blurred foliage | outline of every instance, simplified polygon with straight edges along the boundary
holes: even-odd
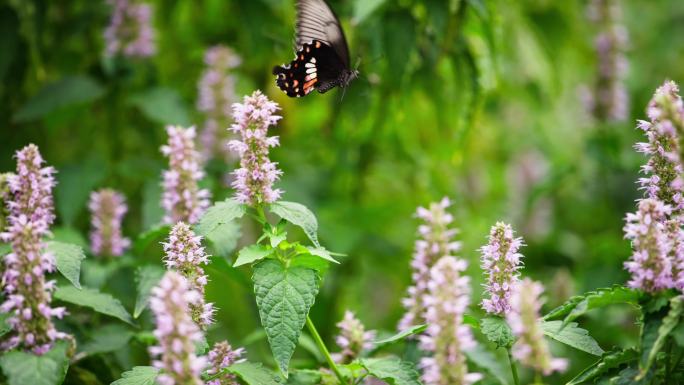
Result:
[[[525,273],[547,284],[550,309],[571,294],[626,281],[622,266],[630,247],[622,238],[623,214],[634,209],[638,168],[644,160],[631,149],[640,136],[634,127],[654,89],[665,79],[684,80],[680,37],[684,35],[684,3],[678,0],[624,1],[624,23],[630,33],[628,88],[632,101],[628,122],[607,124],[591,121],[578,96],[579,85],[592,83],[596,69],[592,25],[586,21],[585,1],[518,0],[364,0],[330,1],[346,31],[354,62],[358,58],[362,76],[346,90],[290,100],[275,87],[269,68],[290,59],[295,8],[292,1],[153,0],[158,55],[146,61],[109,60],[103,56],[103,30],[108,22],[109,8],[104,1],[82,0],[0,0],[0,172],[14,169],[13,152],[29,142],[37,143],[48,162],[59,170],[56,203],[59,223],[55,232],[73,241],[88,234],[86,202],[90,190],[105,186],[123,190],[131,204],[125,231],[130,237],[148,230],[161,218],[158,204],[164,124],[200,124],[202,120],[194,108],[204,49],[217,43],[232,46],[244,59],[238,71],[240,95],[259,88],[281,104],[284,118],[276,130],[283,144],[272,153],[285,172],[281,182],[285,199],[304,203],[319,216],[321,241],[330,249],[349,255],[329,273],[311,314],[329,342],[345,309],[354,309],[369,328],[393,330],[402,312],[400,301],[410,280],[409,263],[417,222],[412,216],[416,207],[445,196],[451,197],[475,289],[474,310],[480,294],[479,252],[489,228],[497,220],[510,221],[526,241]],[[211,339],[226,335],[235,345],[246,344],[251,358],[273,364],[264,340],[249,334],[259,323],[247,272],[230,268],[221,256],[209,268],[208,299],[217,303],[219,326],[211,330]],[[603,347],[628,346],[638,338],[631,310],[613,308],[585,316],[584,325]],[[132,268],[124,268],[104,285],[131,310],[135,299]],[[106,359],[111,368],[127,369],[146,360],[143,354],[115,353],[113,358],[85,357],[85,365],[96,367]],[[219,200],[231,194],[220,179],[234,165],[212,164],[208,185]],[[134,258],[157,263],[162,250],[155,241],[133,250]],[[575,365],[564,379],[592,360],[591,356],[566,350],[557,354],[573,356]],[[96,278],[98,268],[84,265],[84,275]],[[295,358],[310,361],[311,355],[299,350]],[[69,381],[85,374],[70,370]],[[115,378],[118,373],[100,374],[100,378]]]

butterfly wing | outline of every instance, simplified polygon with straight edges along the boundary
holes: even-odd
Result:
[[[297,52],[301,51],[305,44],[317,40],[332,47],[346,69],[350,67],[349,58],[349,51],[347,43],[338,18],[324,0],[298,0],[296,5],[297,9],[296,34],[296,40]]]
[[[310,42],[303,44],[301,48],[297,53],[295,59],[286,66],[275,66],[272,74],[277,75],[276,82],[278,87],[291,97],[301,97],[306,95],[315,89],[322,93],[326,92],[339,84],[339,76],[344,70],[344,65],[340,60],[336,52],[330,45],[318,40],[314,40]]]

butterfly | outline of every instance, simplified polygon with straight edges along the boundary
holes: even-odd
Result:
[[[303,97],[315,89],[320,93],[325,93],[336,86],[345,87],[358,76],[358,71],[350,69],[348,46],[338,18],[324,0],[296,0],[297,14],[295,39],[296,47],[296,56],[288,65],[274,66],[273,73],[276,77],[276,85],[290,97]]]

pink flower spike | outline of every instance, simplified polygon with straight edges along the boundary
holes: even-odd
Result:
[[[5,351],[16,347],[41,355],[50,349],[55,339],[66,338],[65,334],[57,331],[52,322],[52,316],[61,317],[64,313],[62,308],[51,309],[50,305],[51,301],[52,281],[46,281],[45,274],[54,270],[54,257],[46,252],[43,240],[49,233],[49,228],[54,220],[52,190],[55,185],[53,167],[43,167],[43,160],[37,146],[30,144],[16,153],[17,165],[16,173],[7,177],[8,190],[2,195],[9,213],[7,226],[1,238],[11,244],[11,252],[3,258],[4,270],[2,277],[2,284],[6,299],[2,306],[2,311],[12,314],[7,321],[13,327],[0,346]]]
[[[440,257],[452,255],[460,250],[460,243],[453,240],[457,230],[449,227],[453,221],[453,216],[445,211],[451,204],[449,199],[445,197],[441,201],[430,204],[429,208],[418,207],[415,215],[425,223],[418,227],[419,238],[415,243],[413,258],[411,263],[413,284],[408,290],[408,295],[402,302],[407,311],[398,324],[398,330],[406,330],[412,326],[424,323],[423,315],[424,311],[423,299],[428,289],[427,284],[429,280],[429,270]]]
[[[268,129],[282,118],[274,113],[280,108],[259,91],[255,91],[251,96],[245,96],[242,103],[233,103],[233,116],[235,123],[231,126],[230,130],[240,135],[241,139],[229,142],[229,148],[240,156],[240,168],[234,171],[232,186],[236,190],[235,197],[239,202],[252,206],[256,206],[264,203],[272,203],[279,199],[282,191],[273,188],[273,184],[280,178],[282,171],[277,168],[277,164],[269,160],[269,148],[277,146],[278,142],[274,137],[267,137]]]
[[[205,357],[198,357],[195,352],[196,346],[203,338],[201,331],[190,316],[190,306],[195,304],[200,297],[197,293],[192,290],[187,280],[177,272],[169,271],[164,276],[158,285],[152,291],[150,306],[155,318],[156,327],[154,334],[159,344],[149,348],[149,352],[153,359],[152,365],[161,370],[161,374],[156,378],[160,384],[173,385],[203,385],[201,374],[207,363]]]
[[[122,236],[121,226],[123,218],[128,209],[123,194],[110,189],[103,189],[91,193],[88,207],[91,213],[91,224],[92,230],[90,234],[91,248],[94,254],[98,256],[121,256],[130,245],[130,240]]]
[[[195,149],[195,127],[185,128],[178,126],[167,126],[168,143],[161,147],[161,152],[169,158],[169,169],[163,172],[163,184],[162,206],[165,210],[164,223],[172,224],[181,221],[193,224],[197,222],[210,203],[210,194],[208,190],[199,188],[198,183],[204,176],[199,160],[199,154]]]
[[[473,348],[476,344],[469,326],[464,324],[464,314],[470,302],[470,294],[469,277],[462,275],[468,263],[452,256],[444,256],[438,260],[430,270],[427,284],[428,290],[423,299],[425,308],[424,318],[429,326],[424,335],[420,336],[420,348],[430,354],[420,360],[423,371],[422,379],[426,385],[444,385],[459,384],[468,385],[482,378],[481,374],[468,372],[465,352]]]
[[[489,237],[489,243],[481,248],[482,258],[482,267],[486,276],[485,291],[488,297],[482,300],[482,308],[488,313],[498,315],[505,315],[510,309],[510,292],[512,287],[519,279],[519,270],[522,266],[522,255],[517,251],[523,244],[522,237],[515,238],[512,227],[499,221],[491,229]]]
[[[540,298],[544,290],[543,286],[539,283],[526,278],[514,284],[511,296],[511,310],[506,315],[507,321],[517,339],[512,348],[513,357],[525,365],[547,376],[555,371],[562,372],[567,368],[567,360],[552,357],[548,345],[544,339],[544,334],[539,320],[541,307],[543,302]]]

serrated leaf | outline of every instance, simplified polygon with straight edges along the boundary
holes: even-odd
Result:
[[[194,230],[197,234],[205,237],[215,231],[218,226],[229,223],[243,216],[246,212],[247,207],[232,198],[229,198],[224,201],[216,203],[208,209],[200,219]]]
[[[420,374],[415,368],[414,364],[409,362],[403,361],[395,357],[385,357],[381,358],[376,358],[362,359],[360,362],[368,372],[372,376],[387,382],[390,385],[422,385],[419,380]]]
[[[281,262],[274,260],[265,260],[254,266],[253,279],[257,305],[259,309],[260,318],[267,335],[272,352],[280,369],[286,377],[290,359],[295,349],[302,329],[306,321],[306,318],[318,292],[319,278],[315,270],[298,266],[286,268]]]
[[[321,258],[308,254],[302,254],[304,255],[299,255],[290,262],[291,267],[297,266],[309,268],[317,271],[322,277],[326,274],[330,267],[330,263]]]
[[[205,236],[205,239],[210,242],[216,256],[217,255],[225,257],[230,255],[236,247],[241,234],[241,229],[239,224],[234,221],[226,223],[222,223],[217,226]]]
[[[495,343],[499,347],[508,347],[512,345],[514,338],[511,329],[505,320],[500,317],[487,317],[480,320],[480,329],[485,336],[489,341]]]
[[[610,288],[603,288],[588,292],[580,296],[576,296],[572,297],[562,305],[554,309],[543,317],[544,320],[550,320],[566,316],[565,323],[570,322],[589,311],[593,309],[613,304],[626,303],[638,306],[638,302],[640,295],[639,291],[620,285],[616,285]]]
[[[85,254],[82,248],[79,246],[72,244],[55,241],[48,241],[46,247],[48,252],[54,256],[56,265],[58,271],[77,288],[82,288],[79,281],[80,277],[81,261],[86,258]]]
[[[270,249],[265,246],[258,244],[247,246],[240,250],[238,254],[238,258],[233,265],[233,267],[237,267],[255,262],[267,257],[273,252],[273,249]]]
[[[71,105],[85,103],[98,99],[104,94],[105,90],[101,85],[91,78],[83,75],[67,76],[53,83],[47,85],[42,88],[17,111],[13,118],[13,122],[26,122],[36,120],[60,108]]]
[[[658,327],[655,341],[646,350],[646,346],[642,346],[643,351],[642,354],[642,360],[640,366],[640,377],[646,374],[655,360],[656,356],[661,350],[670,334],[678,325],[684,311],[684,305],[681,296],[675,296],[670,301],[670,309]],[[644,358],[646,359],[644,363]]]
[[[118,350],[126,346],[135,333],[121,324],[110,324],[99,328],[92,333],[92,339],[84,343],[81,350],[89,355],[110,352]]]
[[[54,344],[51,350],[41,356],[36,355],[20,351],[11,351],[6,353],[0,357],[0,365],[9,385],[54,385],[61,384],[65,377],[69,364],[69,360],[67,356],[68,344],[66,341],[59,341]]]
[[[427,325],[417,325],[409,328],[394,335],[390,337],[379,340],[373,341],[375,348],[378,348],[395,343],[404,339],[411,336],[422,333],[427,327]]]
[[[589,334],[587,330],[577,327],[577,323],[573,323],[563,326],[563,322],[559,321],[546,321],[542,323],[542,329],[545,335],[557,341],[574,348],[600,357],[604,352],[602,348],[598,344]]]
[[[480,345],[476,345],[473,347],[465,351],[464,352],[469,361],[470,361],[478,367],[488,373],[499,381],[500,385],[508,385],[506,370],[492,353]]]
[[[158,374],[159,370],[156,368],[149,366],[136,366],[131,370],[123,373],[121,378],[110,384],[113,385],[157,385],[155,380]]]
[[[277,215],[291,223],[302,228],[307,236],[316,247],[320,247],[317,236],[318,224],[316,217],[306,206],[295,202],[283,201],[278,201],[270,205],[270,210]]]
[[[138,108],[148,119],[161,124],[172,124],[184,126],[189,126],[191,123],[187,107],[178,92],[174,89],[163,87],[157,87],[133,95],[128,99],[128,103]]]
[[[333,257],[329,251],[322,247],[306,247],[310,254],[321,258],[334,263],[339,264],[339,262],[333,258]]]
[[[234,364],[228,367],[227,371],[236,375],[242,379],[247,385],[281,385],[280,378],[268,369],[264,368],[262,364],[259,363],[243,362]]]
[[[88,288],[78,289],[71,286],[62,286],[57,288],[54,294],[54,299],[77,305],[91,308],[97,312],[111,316],[133,325],[133,321],[130,315],[123,306],[119,300],[106,293],[102,293],[97,290]]]
[[[634,349],[623,350],[606,352],[599,360],[592,365],[588,367],[581,372],[569,382],[565,385],[577,385],[594,379],[613,369],[619,368],[620,366],[629,362],[634,361],[638,358],[638,352]]]
[[[148,305],[152,288],[158,284],[165,272],[165,271],[162,267],[154,265],[141,266],[136,271],[136,276],[137,294],[135,307],[133,317],[137,319]]]

